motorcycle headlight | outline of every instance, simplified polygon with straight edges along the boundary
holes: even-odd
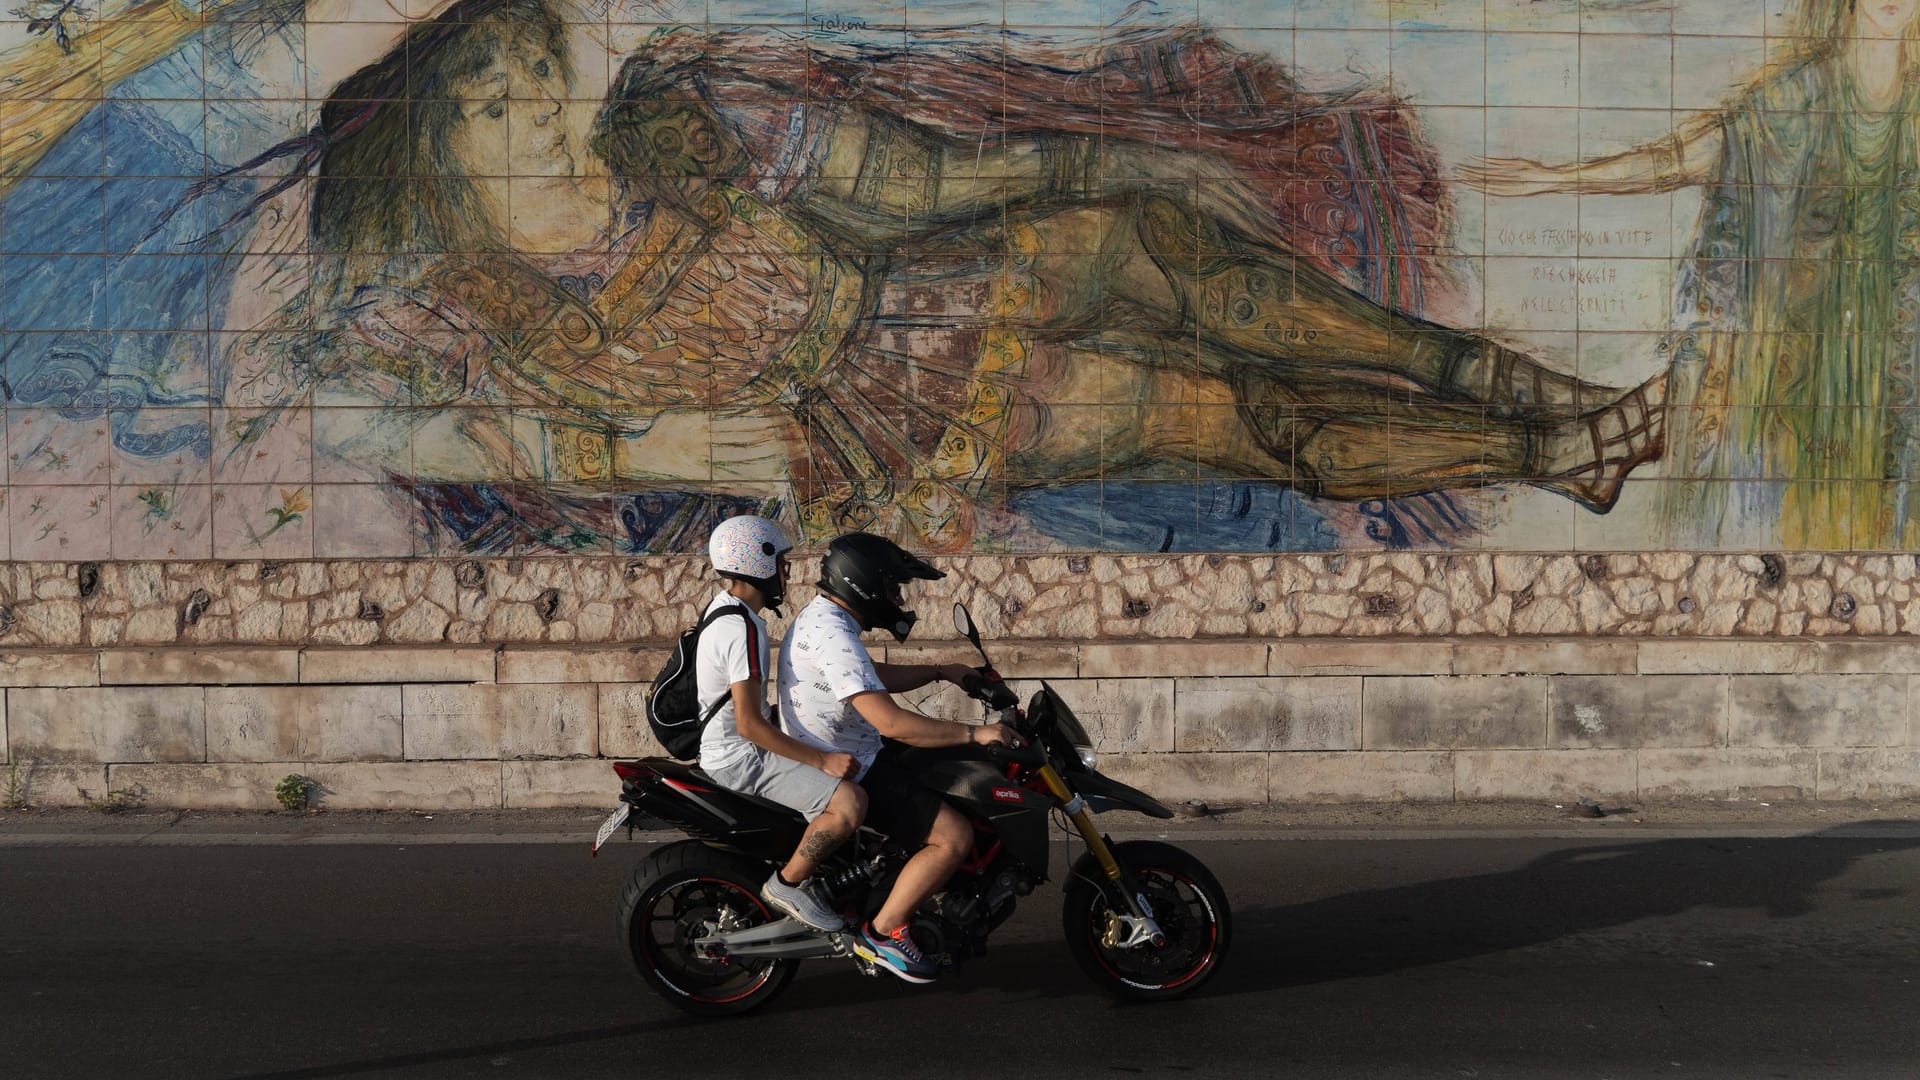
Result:
[[[1097,757],[1093,748],[1085,746],[1076,746],[1075,748],[1078,758],[1083,766],[1089,770],[1095,770]]]

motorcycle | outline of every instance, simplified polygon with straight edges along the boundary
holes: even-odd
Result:
[[[986,954],[989,936],[1049,874],[1049,819],[1060,812],[1087,847],[1064,882],[1063,928],[1070,953],[1086,975],[1121,999],[1167,1000],[1194,992],[1218,970],[1231,941],[1231,911],[1222,887],[1202,862],[1174,845],[1148,841],[1113,842],[1097,829],[1093,815],[1120,808],[1169,819],[1173,812],[1149,795],[1097,772],[1091,739],[1060,695],[1044,682],[1024,709],[991,665],[967,607],[956,603],[953,621],[984,662],[961,688],[1026,739],[1020,750],[997,746],[964,752],[917,751],[916,774],[968,817],[974,829],[974,849],[943,890],[926,900],[909,924],[921,952],[957,974],[967,960]],[[831,902],[849,917],[849,930],[821,932],[775,913],[759,896],[760,885],[792,854],[807,824],[799,814],[779,804],[722,788],[693,766],[664,757],[614,763],[623,786],[619,804],[595,837],[595,853],[623,823],[632,831],[637,812],[662,820],[692,837],[654,850],[636,867],[619,903],[618,936],[640,978],[677,1007],[697,1015],[739,1014],[764,1006],[783,992],[803,959],[844,958],[865,975],[876,975],[875,959],[854,928],[877,911],[911,852],[864,827],[815,872]]]

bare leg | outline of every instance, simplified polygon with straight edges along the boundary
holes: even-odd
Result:
[[[1545,407],[1512,414],[1491,407],[1444,403],[1366,382],[1318,378],[1311,371],[1223,356],[1194,360],[1162,339],[1148,339],[1130,348],[1074,349],[1067,353],[1072,382],[1122,388],[1121,403],[1099,409],[1100,423],[1061,423],[1048,426],[1041,442],[1009,460],[1010,476],[1058,479],[1100,475],[1150,467],[1201,470],[1289,482],[1309,494],[1345,499],[1390,497],[1479,483],[1524,482],[1547,488],[1595,508],[1610,508],[1630,470],[1660,454],[1664,413],[1636,389],[1616,403],[1575,418]],[[1199,369],[1230,365],[1231,379],[1214,378]],[[1215,346],[1189,345],[1202,353]]]
[[[963,816],[952,807],[942,805],[926,843],[902,868],[886,901],[873,919],[874,929],[882,934],[889,934],[905,925],[919,905],[946,882],[965,859],[972,842],[971,830]]]
[[[810,823],[794,854],[780,872],[787,882],[799,883],[811,876],[819,863],[842,845],[853,833],[864,819],[867,808],[867,797],[864,789],[849,781],[842,781],[835,790],[826,809]]]
[[[1347,499],[1403,495],[1460,486],[1469,481],[1531,483],[1604,512],[1617,500],[1625,477],[1638,465],[1658,458],[1664,447],[1664,412],[1651,401],[1645,388],[1632,390],[1614,404],[1574,418],[1546,408],[1512,417],[1495,408],[1444,405],[1385,395],[1371,402],[1355,387],[1302,387],[1250,366],[1239,381],[1240,416],[1263,450],[1309,493]],[[1328,406],[1328,399],[1350,402],[1344,406]]]
[[[1151,196],[1138,203],[1067,211],[1033,222],[1031,235],[1039,251],[1030,265],[1041,286],[1038,308],[1043,326],[1055,328],[1116,324],[1129,316],[1162,329],[1193,329],[1200,341],[1215,344],[1229,365],[1265,359],[1391,386],[1446,402],[1488,405],[1500,416],[1518,417],[1544,409],[1575,417],[1617,401],[1622,391],[1583,382],[1487,339],[1389,310],[1348,288],[1330,274],[1284,250],[1230,236],[1203,211],[1197,213],[1165,197]],[[1097,284],[1088,284],[1085,263],[1096,256],[1102,269]]]

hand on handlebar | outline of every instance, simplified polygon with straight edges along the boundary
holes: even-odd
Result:
[[[969,743],[986,746],[1003,746],[1010,749],[1021,749],[1026,743],[1024,737],[1005,724],[993,723],[969,728]]]

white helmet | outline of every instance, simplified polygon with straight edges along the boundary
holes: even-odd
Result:
[[[722,577],[741,580],[758,587],[766,599],[767,605],[777,612],[784,597],[784,584],[779,569],[779,558],[794,546],[778,523],[758,516],[743,515],[727,519],[717,526],[710,537],[709,554],[711,565]]]

